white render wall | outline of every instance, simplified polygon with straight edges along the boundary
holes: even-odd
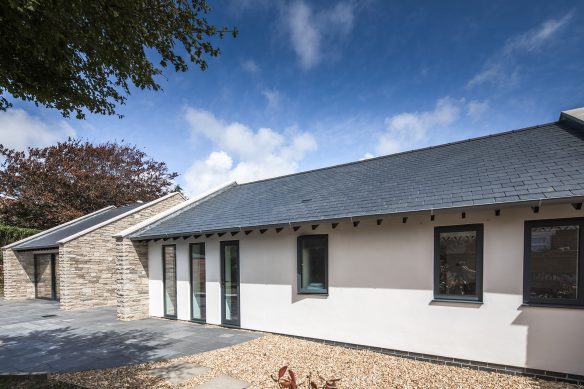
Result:
[[[315,232],[307,225],[294,232],[287,228],[278,234],[272,229],[262,235],[256,230],[247,236],[243,233],[197,240],[206,242],[207,303],[207,323],[221,324],[219,240],[240,240],[241,312],[241,327],[251,329],[324,339],[449,357],[578,374],[584,374],[584,309],[522,307],[524,220],[584,217],[584,210],[577,211],[570,205],[542,206],[539,214],[533,214],[530,208],[503,209],[497,218],[492,210],[466,210],[466,220],[458,213],[437,215],[435,221],[431,223],[429,215],[409,215],[407,223],[403,225],[401,217],[387,217],[380,227],[372,220],[365,220],[355,229],[350,222],[342,223],[333,231],[329,223],[321,224]],[[484,240],[483,305],[433,302],[433,248],[434,226],[484,223]],[[301,234],[329,234],[329,296],[296,295],[296,237]],[[178,275],[178,319],[190,320],[188,245],[196,240],[176,240],[160,241],[149,243],[150,311],[151,316],[163,316],[161,244],[176,244]]]

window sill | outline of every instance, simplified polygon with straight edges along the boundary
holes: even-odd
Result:
[[[483,302],[478,300],[473,300],[451,299],[445,299],[435,298],[430,301],[431,306],[433,304],[439,305],[441,304],[470,305],[479,306],[483,305]]]
[[[533,303],[524,303],[519,306],[519,308],[540,308],[571,309],[584,309],[584,306],[580,305],[569,305],[555,304]]]
[[[300,295],[309,295],[324,296],[328,296],[328,291],[298,291],[297,294]]]

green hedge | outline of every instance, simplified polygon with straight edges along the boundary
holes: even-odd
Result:
[[[18,241],[27,237],[35,234],[40,231],[34,229],[11,226],[0,224],[0,248],[11,243]],[[0,296],[3,296],[4,286],[4,281],[3,262],[2,253],[0,249]]]

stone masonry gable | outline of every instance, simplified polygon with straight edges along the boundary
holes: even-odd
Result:
[[[61,278],[61,309],[67,310],[80,309],[91,307],[116,305],[117,301],[116,294],[116,282],[117,278],[116,269],[115,250],[116,242],[113,235],[120,231],[130,227],[184,201],[183,197],[177,194],[118,220],[65,243],[61,244],[59,252]]]

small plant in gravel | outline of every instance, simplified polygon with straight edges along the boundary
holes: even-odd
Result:
[[[287,367],[289,366],[284,366],[279,369],[277,377],[275,377],[272,373],[271,377],[277,385],[278,389],[299,389],[301,384],[296,383],[296,376],[294,372]]]
[[[276,382],[278,389],[300,389],[305,382],[298,383],[296,379],[296,375],[288,366],[284,366],[279,369],[277,377],[272,374],[271,377],[274,382]],[[306,385],[308,389],[338,389],[337,383],[341,379],[325,379],[320,375],[318,376],[321,382],[322,383],[318,384],[312,379],[312,372],[307,377]]]

